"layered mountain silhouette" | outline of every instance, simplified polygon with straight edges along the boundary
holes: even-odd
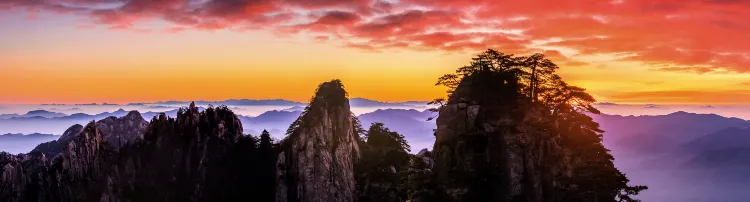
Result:
[[[34,110],[30,111],[25,114],[0,114],[0,119],[21,118],[31,118],[36,117],[51,118],[67,116],[67,114],[55,112],[52,112],[44,110]]]
[[[420,113],[412,114],[410,110],[404,109],[380,109],[373,112],[365,113],[359,116],[365,126],[369,126],[371,123],[378,122],[385,123],[397,131],[401,131],[406,135],[408,140],[414,144],[415,148],[430,148],[434,139],[432,128],[434,130],[434,123],[424,121],[430,117],[431,112],[425,110],[421,111],[413,110]],[[0,118],[0,126],[5,126],[5,129],[12,130],[17,130],[20,128],[27,128],[23,130],[29,133],[36,133],[32,131],[43,131],[58,135],[71,125],[78,124],[82,125],[93,120],[101,120],[110,117],[123,117],[130,112],[120,109],[119,110],[92,115],[80,113],[62,117],[50,118],[17,118],[4,120]],[[274,139],[282,139],[286,130],[289,126],[303,111],[305,107],[293,107],[283,110],[273,110],[265,112],[257,116],[250,116],[236,115],[243,123],[245,133],[259,135],[263,130],[267,130],[272,134]],[[0,151],[4,151],[12,153],[19,153],[28,152],[38,144],[44,142],[49,141],[51,139],[40,140],[42,139],[27,138],[27,141],[22,141],[12,150],[8,147],[0,147]],[[147,120],[161,113],[174,118],[177,114],[178,108],[163,112],[147,112],[140,115]],[[206,110],[202,106],[199,110]]]
[[[60,135],[46,134],[35,133],[26,135],[22,134],[4,134],[0,135],[0,151],[3,151],[13,153],[24,153],[28,152],[36,145],[40,143],[56,140],[60,137]]]
[[[117,107],[122,105],[105,105],[117,110],[97,114],[75,113],[69,115],[62,113],[53,112],[42,110],[34,110],[22,115],[16,114],[10,114],[0,115],[0,133],[20,133],[25,134],[38,133],[57,134],[73,124],[85,124],[90,121],[95,120],[100,120],[111,116],[120,117],[125,115],[130,111]],[[305,104],[303,103],[279,99],[267,100],[260,100],[234,99],[236,100],[212,101],[201,101],[195,102],[197,106],[205,106],[212,105],[217,106],[222,105],[233,106],[233,110],[244,107],[257,107],[262,106],[280,108],[282,111],[300,113],[304,108]],[[380,109],[396,108],[401,109],[421,108],[422,111],[427,106],[425,102],[418,101],[400,102],[384,102],[361,98],[351,98],[350,105],[357,114],[368,113]],[[162,112],[169,116],[175,116],[179,106],[184,106],[190,103],[186,101],[162,101],[164,102],[146,103],[131,103],[124,106],[137,106],[146,111],[142,113],[143,118],[148,120]],[[283,124],[275,124],[262,120],[266,117],[272,118],[273,114],[263,114],[256,116],[244,116],[240,115],[240,119],[246,120],[255,119],[258,124],[246,124],[247,133],[258,134],[264,129],[273,130],[274,134],[282,134],[277,132],[285,131],[287,127],[296,117],[296,115],[289,114],[289,116]],[[265,113],[271,113],[272,110]],[[37,127],[43,125],[46,127]],[[206,108],[200,107],[202,110]]]
[[[353,201],[370,198],[357,190],[371,190],[366,193],[393,193],[399,196],[384,196],[391,199],[412,198],[416,201],[473,201],[484,194],[501,197],[508,195],[516,198],[535,197],[526,192],[535,190],[549,196],[556,195],[570,197],[565,190],[546,189],[545,186],[566,186],[570,182],[557,180],[572,178],[563,176],[559,178],[541,177],[544,173],[564,171],[565,167],[554,168],[532,167],[528,162],[543,160],[536,154],[542,150],[516,150],[508,146],[492,147],[506,152],[486,164],[465,163],[484,161],[479,156],[490,154],[486,143],[475,142],[470,133],[458,131],[466,128],[465,116],[474,117],[478,125],[489,119],[484,114],[473,115],[479,107],[457,102],[442,107],[437,121],[439,146],[435,146],[435,154],[425,150],[418,155],[406,156],[407,167],[385,168],[386,173],[407,172],[389,188],[372,181],[362,188],[356,181],[363,175],[375,181],[380,170],[355,171],[365,161],[361,144],[366,144],[370,155],[379,147],[376,139],[364,140],[362,124],[373,123],[379,119],[395,128],[413,133],[429,132],[433,129],[419,129],[436,123],[425,121],[434,114],[429,111],[405,110],[380,110],[360,116],[361,121],[351,112],[349,100],[341,82],[335,80],[321,84],[308,105],[302,112],[274,111],[247,120],[248,124],[267,124],[263,121],[288,121],[290,116],[297,116],[289,126],[284,139],[272,141],[265,132],[259,137],[245,135],[243,121],[226,106],[211,107],[201,110],[194,103],[178,110],[173,118],[164,113],[156,115],[147,123],[137,111],[131,111],[120,117],[111,116],[85,125],[72,125],[58,140],[42,144],[27,154],[14,155],[0,152],[0,201],[244,201],[250,199],[260,201]],[[498,166],[503,169],[511,169],[515,175],[508,178],[483,172],[486,166]],[[452,176],[452,166],[467,165],[460,170],[464,177]],[[387,135],[378,138],[392,138],[401,136],[382,128]],[[485,184],[501,191],[495,193],[485,192]],[[473,179],[485,178],[485,173],[490,181],[471,183]],[[559,158],[566,165],[575,168],[576,164]],[[522,176],[541,176],[530,181]],[[514,181],[532,183],[527,185],[515,184]],[[504,110],[485,105],[487,109]],[[488,127],[480,131],[492,132]],[[404,187],[401,192],[395,187]]]
[[[269,137],[259,139],[244,135],[241,120],[225,106],[201,110],[193,104],[177,111],[175,119],[163,113],[155,117],[147,124],[138,112],[133,111],[122,117],[110,117],[85,125],[72,125],[58,140],[42,144],[28,154],[13,155],[0,152],[0,201],[233,201],[246,200],[248,196],[264,201],[297,201],[301,200],[324,201],[352,201],[356,197],[353,168],[355,160],[359,158],[357,143],[359,138],[343,87],[338,80],[322,84],[312,102],[293,124],[288,137],[275,146],[270,145]],[[277,186],[290,188],[274,191]],[[284,117],[270,121],[284,121]]]
[[[105,119],[109,117],[122,117],[128,115],[129,111],[123,109],[119,109],[111,112],[105,112],[92,115],[84,113],[78,113],[56,117],[43,117],[39,116],[29,117],[17,117],[4,119],[0,119],[0,132],[6,130],[14,131],[12,133],[24,133],[28,134],[35,133],[59,134],[59,132],[64,130],[70,126],[76,124],[85,124],[91,121]],[[164,113],[170,116],[175,116],[178,110],[178,108],[161,112],[147,112],[140,114],[143,119],[149,119],[161,113]]]

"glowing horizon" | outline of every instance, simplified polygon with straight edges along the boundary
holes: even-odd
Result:
[[[628,104],[673,104],[724,105],[750,103],[750,41],[744,39],[750,32],[750,9],[750,5],[739,1],[673,1],[655,2],[643,0],[600,1],[566,0],[551,4],[533,1],[477,1],[470,4],[463,1],[428,1],[412,0],[390,1],[257,1],[226,5],[219,0],[196,4],[193,0],[149,1],[145,0],[123,1],[54,0],[46,1],[3,0],[0,6],[0,104],[77,103],[126,103],[177,100],[277,99],[306,102],[320,82],[341,78],[351,96],[389,102],[418,100],[422,101],[445,96],[444,89],[433,85],[438,77],[468,63],[473,55],[487,48],[515,54],[544,53],[560,66],[559,73],[568,83],[586,88],[598,101]]]

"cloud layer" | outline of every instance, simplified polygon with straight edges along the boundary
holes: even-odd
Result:
[[[492,47],[512,54],[545,51],[557,61],[569,65],[586,65],[585,61],[570,60],[570,56],[595,56],[618,60],[641,62],[648,64],[659,70],[702,73],[717,72],[750,72],[750,14],[750,0],[561,0],[552,2],[536,0],[478,0],[474,1],[452,0],[403,0],[399,1],[347,0],[0,0],[0,10],[19,10],[31,13],[46,12],[89,16],[93,24],[114,29],[134,29],[143,30],[142,25],[155,22],[166,24],[157,29],[170,32],[178,32],[189,29],[212,30],[222,29],[237,30],[265,30],[284,35],[306,34],[315,40],[339,43],[343,46],[371,51],[396,49],[459,51],[477,51]]]

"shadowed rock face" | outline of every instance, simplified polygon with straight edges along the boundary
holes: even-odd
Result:
[[[106,118],[95,122],[96,128],[100,130],[101,134],[111,148],[118,151],[122,146],[133,143],[138,140],[141,139],[149,123],[143,119],[138,111],[131,111],[125,116],[119,118],[112,116]],[[78,135],[82,132],[84,128],[82,125],[76,124],[67,129],[58,140],[40,144],[33,151],[42,152],[47,158],[53,158],[62,153],[63,149]]]
[[[131,111],[125,116],[119,118],[112,116],[106,118],[98,121],[96,123],[97,128],[99,128],[107,141],[112,148],[118,149],[127,144],[132,143],[139,139],[141,139],[149,123],[142,118],[141,114],[137,111]]]
[[[101,188],[97,182],[106,173],[107,167],[105,160],[111,152],[99,130],[95,126],[93,122],[82,129],[78,135],[68,136],[68,144],[61,153],[60,157],[50,162],[40,151],[34,151],[28,154],[10,155],[0,152],[0,163],[2,174],[0,181],[0,201],[98,201]],[[79,129],[75,126],[74,130]]]
[[[49,142],[42,143],[36,146],[31,152],[39,152],[45,155],[47,158],[52,159],[56,157],[57,155],[61,154],[63,150],[67,145],[72,140],[83,131],[84,127],[79,124],[75,124],[67,129],[58,140],[54,140]]]
[[[320,85],[315,96],[306,110],[290,128],[289,135],[282,144],[283,151],[278,157],[277,186],[276,201],[292,201],[335,202],[354,201],[356,197],[356,191],[353,166],[359,155],[359,149],[357,141],[358,136],[354,133],[353,118],[345,91],[339,81],[331,81]]]
[[[436,140],[433,151],[436,175],[450,201],[553,201],[555,181],[547,176],[562,175],[565,169],[556,164],[543,168],[539,165],[551,164],[548,160],[555,158],[555,162],[565,161],[557,158],[565,153],[552,138],[544,143],[550,152],[524,147],[524,136],[539,136],[542,132],[534,131],[534,127],[529,127],[529,122],[533,122],[535,118],[532,111],[525,110],[517,101],[519,94],[514,90],[518,88],[514,80],[486,80],[474,77],[467,77],[456,90],[446,105],[440,108],[437,120]]]

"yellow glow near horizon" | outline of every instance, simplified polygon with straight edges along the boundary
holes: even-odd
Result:
[[[445,96],[444,88],[433,86],[438,77],[468,63],[475,52],[424,51],[405,49],[387,49],[377,52],[342,47],[340,41],[319,42],[306,35],[280,36],[261,31],[185,31],[177,34],[163,33],[137,33],[124,31],[75,29],[71,27],[60,30],[65,36],[36,33],[20,36],[26,43],[17,45],[13,48],[0,49],[0,103],[120,103],[171,100],[217,100],[247,98],[252,99],[287,99],[297,101],[307,101],[319,83],[333,79],[342,79],[351,97],[361,97],[385,101],[427,100]],[[749,77],[745,74],[718,73],[698,74],[694,73],[655,71],[653,66],[635,62],[619,62],[610,57],[572,57],[590,64],[566,67],[563,63],[559,72],[568,83],[584,87],[600,101],[623,103],[669,103],[726,104],[750,102],[750,94],[743,85]]]

